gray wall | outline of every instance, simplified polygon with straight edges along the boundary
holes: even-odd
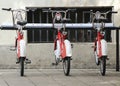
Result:
[[[41,44],[28,44],[27,47],[27,58],[31,59],[32,63],[31,64],[26,66],[28,68],[62,68],[62,63],[57,67],[51,65],[54,61],[53,44],[54,43],[45,43]],[[73,68],[98,68],[95,63],[95,61],[93,53],[93,49],[90,47],[94,44],[92,43],[74,43],[73,46],[74,44],[73,50],[73,54],[72,59],[73,57],[72,64],[71,63],[72,67]],[[20,66],[15,64],[16,60],[16,52],[14,51],[10,51],[11,46],[0,46],[0,68],[20,68],[18,67]],[[110,60],[107,61],[107,67],[110,68],[115,68],[116,56],[116,51],[115,44],[108,43],[108,55],[110,59]]]

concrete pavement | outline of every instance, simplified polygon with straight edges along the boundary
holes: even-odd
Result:
[[[25,71],[25,75],[24,77],[20,77],[19,74],[19,69],[0,69],[0,86],[120,86],[120,72],[116,72],[114,68],[114,70],[110,69],[108,70],[107,68],[107,72],[106,76],[101,76],[99,72],[99,69],[72,69],[70,75],[71,76],[64,76],[63,71],[62,69],[26,69]]]

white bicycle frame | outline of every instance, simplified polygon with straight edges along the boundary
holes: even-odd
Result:
[[[102,39],[100,40],[101,44],[101,52],[102,56],[107,56],[107,41],[104,39]],[[97,40],[97,47],[96,50],[98,56],[99,53],[99,44]]]
[[[63,47],[65,47],[65,52],[66,54],[65,54],[66,56],[65,57],[72,57],[72,48],[71,48],[71,44],[70,41],[68,39],[64,39],[64,44],[65,44],[65,46],[63,46],[61,45],[61,41],[60,40],[57,40],[57,47],[56,47],[56,50],[54,51],[54,54],[55,54],[56,58],[60,58],[62,52],[64,52],[64,51],[61,50],[61,46]],[[65,32],[65,25],[61,23],[60,25],[54,24],[53,26],[54,26],[54,28],[56,28],[58,31],[61,30],[61,28],[63,28]],[[60,20],[61,19],[62,20],[62,16],[61,13],[58,13],[57,15],[55,15],[54,22],[55,22],[55,19]],[[68,12],[68,11],[60,11],[60,12],[63,12],[64,13],[64,18],[66,18],[66,12]],[[54,15],[52,14],[52,16]],[[63,59],[64,57],[62,57]],[[59,12],[59,11],[58,11]],[[61,33],[62,34],[62,33]]]
[[[18,27],[17,34],[17,47],[16,45],[17,51],[16,49],[18,58],[22,57],[26,57],[26,43],[24,39],[22,38],[21,37],[21,32],[24,38],[23,29],[24,25],[17,24],[19,23],[17,22],[22,22],[26,21],[26,10],[21,9],[11,10],[11,8],[7,11],[11,11],[12,13],[13,24],[17,29]]]
[[[72,51],[71,44],[69,40],[65,39],[64,41],[66,52],[66,57],[72,57]],[[57,58],[61,58],[60,57],[62,51],[60,49],[60,43],[58,39],[57,41],[57,47],[55,51],[54,52],[54,53]]]

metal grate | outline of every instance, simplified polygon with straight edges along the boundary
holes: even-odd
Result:
[[[89,23],[90,21],[90,12],[89,12],[90,10],[97,11],[98,11],[98,10],[102,12],[110,10],[112,10],[112,6],[108,7],[71,7],[76,9],[76,11],[74,12],[69,12],[67,15],[67,17],[71,19],[71,22],[70,23],[78,24],[81,23]],[[42,28],[38,29],[34,29],[30,30],[27,31],[28,43],[49,43],[53,42],[56,34],[54,33],[56,33],[55,29],[51,28],[47,29],[49,28]],[[93,42],[95,38],[96,35],[96,31],[92,30],[88,30],[76,28],[72,29],[67,28],[68,33],[68,37],[71,42]],[[28,23],[52,23],[52,17],[51,13],[45,13],[41,10],[44,9],[48,9],[45,7],[46,8],[28,7],[26,8],[31,10],[27,13],[27,17]],[[111,30],[106,30],[106,37],[105,35],[106,40],[110,42],[111,40]],[[51,7],[52,9],[61,10],[59,9],[64,10],[68,8],[66,7],[55,7],[57,8]],[[112,22],[111,15],[109,15],[107,16],[109,21],[107,21],[107,23],[111,23]],[[71,8],[70,6],[69,8]]]

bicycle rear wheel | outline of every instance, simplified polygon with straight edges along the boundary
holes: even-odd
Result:
[[[106,56],[102,56],[100,60],[100,71],[103,77],[104,75],[105,77],[106,69]]]
[[[70,66],[71,62],[71,58],[70,57],[66,57],[63,61],[63,67],[64,73],[67,77],[68,76],[70,72],[70,68],[71,64]]]
[[[24,63],[25,57],[20,57],[20,76],[24,76]]]

